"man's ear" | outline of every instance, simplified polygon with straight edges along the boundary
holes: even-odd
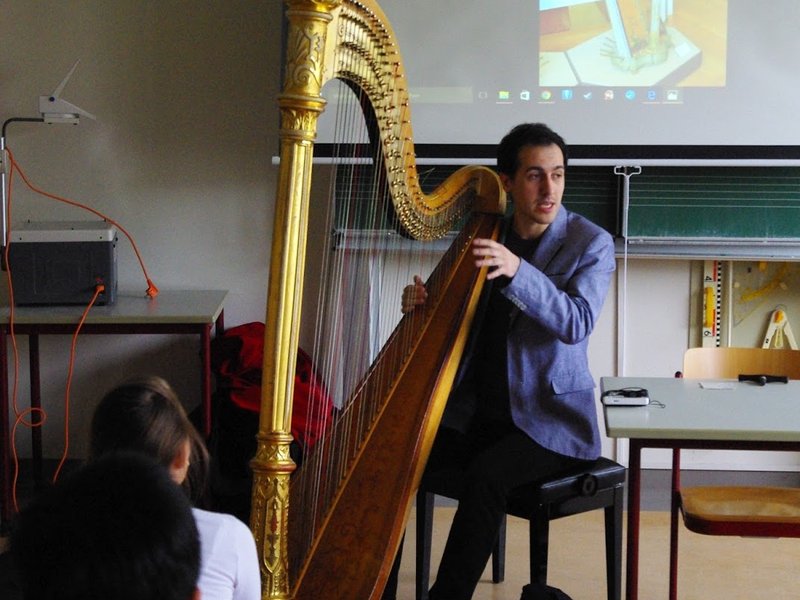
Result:
[[[192,600],[201,600],[201,593],[199,589],[200,588],[195,588],[194,592],[192,596]]]
[[[506,193],[510,192],[512,185],[512,179],[506,174],[502,173],[498,173],[498,175],[504,190]]]

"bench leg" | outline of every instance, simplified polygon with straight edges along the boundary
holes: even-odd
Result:
[[[416,526],[416,575],[415,579],[416,589],[416,600],[427,600],[429,588],[432,536],[433,525],[434,493],[421,492],[417,495],[416,504],[417,515]]]
[[[507,516],[504,514],[498,533],[498,537],[495,543],[492,554],[492,579],[493,583],[500,583],[504,581],[505,565],[505,556],[507,525]]]
[[[547,577],[548,558],[549,530],[550,520],[547,507],[539,507],[531,516],[529,523],[530,549],[529,555],[530,567],[530,582],[545,585]]]
[[[623,513],[623,486],[619,485],[613,490],[613,504],[605,508],[606,565],[607,593],[608,600],[621,600],[622,531]]]

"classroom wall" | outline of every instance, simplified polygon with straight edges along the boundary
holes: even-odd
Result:
[[[222,2],[101,0],[1,0],[0,5],[0,118],[37,116],[38,96],[52,93],[78,58],[80,62],[61,97],[94,114],[98,120],[83,119],[79,126],[12,123],[7,130],[7,144],[29,179],[42,189],[92,206],[122,224],[134,237],[153,282],[161,289],[230,289],[225,308],[226,326],[264,319],[276,171],[269,158],[276,153],[278,120],[275,99],[280,83],[280,3],[233,0]],[[190,408],[200,401],[199,361],[196,338],[85,336],[79,340],[71,398],[71,456],[85,452],[88,418],[101,393],[127,375],[152,372],[169,378]],[[62,451],[64,390],[67,378],[69,337],[42,337],[42,393],[49,416],[45,428],[45,456],[58,457]],[[93,219],[91,215],[30,193],[14,179],[12,225],[26,220]],[[147,286],[129,243],[120,235],[118,258],[120,290],[144,294]],[[22,360],[20,402],[27,406],[27,340],[20,337]],[[30,453],[25,432],[17,444],[23,456]]]
[[[79,126],[15,124],[9,128],[7,143],[27,175],[40,188],[87,204],[120,222],[134,237],[153,280],[162,289],[228,289],[224,323],[228,326],[264,319],[267,277],[277,170],[270,159],[277,153],[278,113],[275,102],[280,82],[280,2],[237,0],[198,3],[181,0],[154,3],[120,0],[110,3],[99,0],[0,0],[0,40],[0,118],[36,115],[38,95],[51,93],[78,58],[80,62],[62,97],[97,116],[97,121],[83,120]],[[671,376],[678,368],[689,338],[690,268],[689,261],[635,259],[619,271],[590,344],[590,364],[595,377],[616,373]],[[157,373],[171,380],[189,408],[199,403],[199,359],[193,338],[86,336],[79,340],[69,419],[71,456],[85,456],[88,419],[102,392],[133,373]],[[42,338],[42,392],[48,419],[44,432],[46,457],[59,457],[64,444],[64,389],[67,376],[69,339],[63,336]],[[16,179],[12,221],[89,218],[78,211],[31,194]],[[146,285],[127,240],[119,239],[119,289],[144,293]],[[27,406],[26,339],[21,337],[20,406]],[[30,455],[26,432],[16,441],[20,455]],[[605,440],[604,453],[611,456],[617,451],[613,440]],[[624,304],[618,299],[623,288],[627,291]]]

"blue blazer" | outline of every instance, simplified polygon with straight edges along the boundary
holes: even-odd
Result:
[[[544,232],[532,256],[524,256],[518,271],[502,292],[513,304],[508,334],[507,358],[511,416],[515,424],[541,446],[564,455],[584,459],[593,459],[599,457],[601,447],[596,408],[595,382],[589,370],[587,352],[588,339],[599,316],[615,267],[614,244],[610,234],[584,217],[569,211],[562,206],[556,219]],[[442,424],[462,431],[466,429],[480,399],[476,397],[470,371],[471,349],[477,340],[484,311],[481,310],[472,329],[466,355],[460,366],[455,385],[444,414]],[[491,286],[487,284],[482,301],[487,299]]]

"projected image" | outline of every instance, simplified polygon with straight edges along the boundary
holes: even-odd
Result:
[[[725,44],[727,17],[727,0],[713,0],[706,2],[671,0],[540,0],[539,86],[588,86],[625,87],[686,86],[725,86]]]
[[[783,159],[788,151],[796,156],[800,134],[800,121],[797,117],[798,27],[800,20],[800,0],[486,0],[465,11],[463,0],[379,0],[396,34],[409,89],[415,143],[432,155],[451,153],[453,146],[472,159],[478,151],[491,158],[500,133],[517,123],[536,120],[554,125],[572,146],[582,146],[585,154],[605,153],[616,167],[622,149],[646,148],[647,158],[670,155],[685,161],[687,146],[704,156],[729,159],[731,146],[743,154]],[[324,91],[330,102],[320,120],[318,141],[334,138],[322,132],[335,131],[335,90],[327,85]],[[331,128],[322,128],[327,118]]]

